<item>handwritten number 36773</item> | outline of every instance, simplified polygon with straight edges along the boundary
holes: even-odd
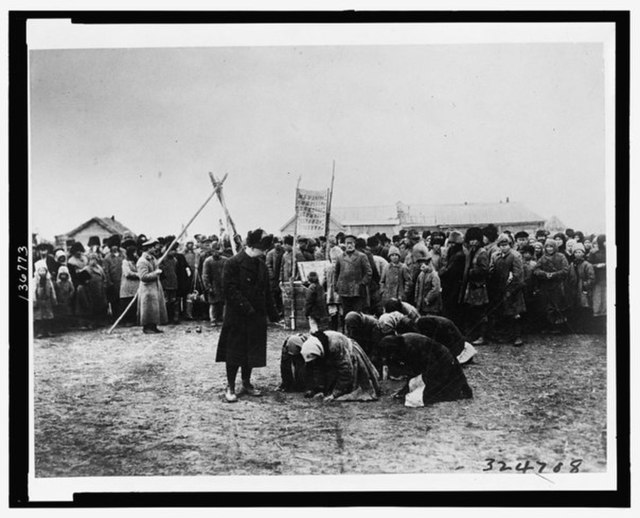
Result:
[[[493,458],[484,459],[488,466],[481,471],[491,471],[495,469],[502,472],[509,471],[514,471],[513,467],[502,461],[497,461]],[[518,462],[515,467],[515,471],[523,473],[532,472],[536,470],[536,467],[528,459],[524,462]],[[582,464],[582,459],[574,459],[569,464],[570,469],[568,473],[578,473],[580,465]],[[534,461],[538,469],[537,473],[542,473],[548,465],[546,462]],[[559,462],[550,470],[554,473],[560,473],[563,466],[563,462]]]

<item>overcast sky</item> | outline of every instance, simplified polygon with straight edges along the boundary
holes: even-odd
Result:
[[[604,73],[602,45],[595,43],[381,46],[322,46],[166,49],[36,50],[30,54],[31,180],[31,219],[34,231],[47,238],[67,232],[93,216],[114,216],[135,232],[154,236],[178,233],[212,190],[207,173],[230,174],[224,189],[227,204],[241,234],[259,225],[274,233],[293,214],[295,183],[301,174],[303,189],[327,189],[334,158],[336,162],[334,206],[365,206],[385,204],[496,202],[508,196],[547,218],[554,214],[571,227],[593,232],[605,231]],[[217,233],[222,212],[215,198],[191,227],[190,233]]]

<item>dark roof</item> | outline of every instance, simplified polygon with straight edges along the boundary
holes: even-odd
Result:
[[[99,218],[101,217],[95,217],[88,220],[79,226],[64,235],[71,237],[78,233],[93,223],[96,223],[112,234],[117,234],[121,235],[127,232],[132,232],[132,231],[114,218],[110,217]]]
[[[453,227],[460,226],[494,224],[499,225],[519,223],[539,223],[544,222],[544,218],[517,202],[503,203],[481,203],[430,205],[406,205],[407,212],[401,216],[401,224],[409,226],[448,226]]]

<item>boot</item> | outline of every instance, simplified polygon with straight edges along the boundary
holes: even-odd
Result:
[[[227,386],[224,394],[226,402],[232,403],[237,402],[237,397],[235,393],[235,390],[229,386]]]

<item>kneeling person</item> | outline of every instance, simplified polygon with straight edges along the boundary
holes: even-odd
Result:
[[[310,378],[314,380],[316,389],[321,388],[324,395],[324,401],[368,401],[377,400],[380,394],[380,386],[378,373],[362,348],[354,341],[341,333],[333,331],[318,331],[310,336],[303,344],[301,350]],[[309,396],[314,394],[305,394]]]
[[[469,386],[461,366],[457,360],[445,346],[425,336],[415,333],[407,333],[397,336],[387,336],[380,341],[378,354],[386,366],[402,366],[406,369],[409,379],[404,387],[394,397],[405,397],[405,406],[415,407],[428,405],[436,402],[472,398],[472,390]]]

